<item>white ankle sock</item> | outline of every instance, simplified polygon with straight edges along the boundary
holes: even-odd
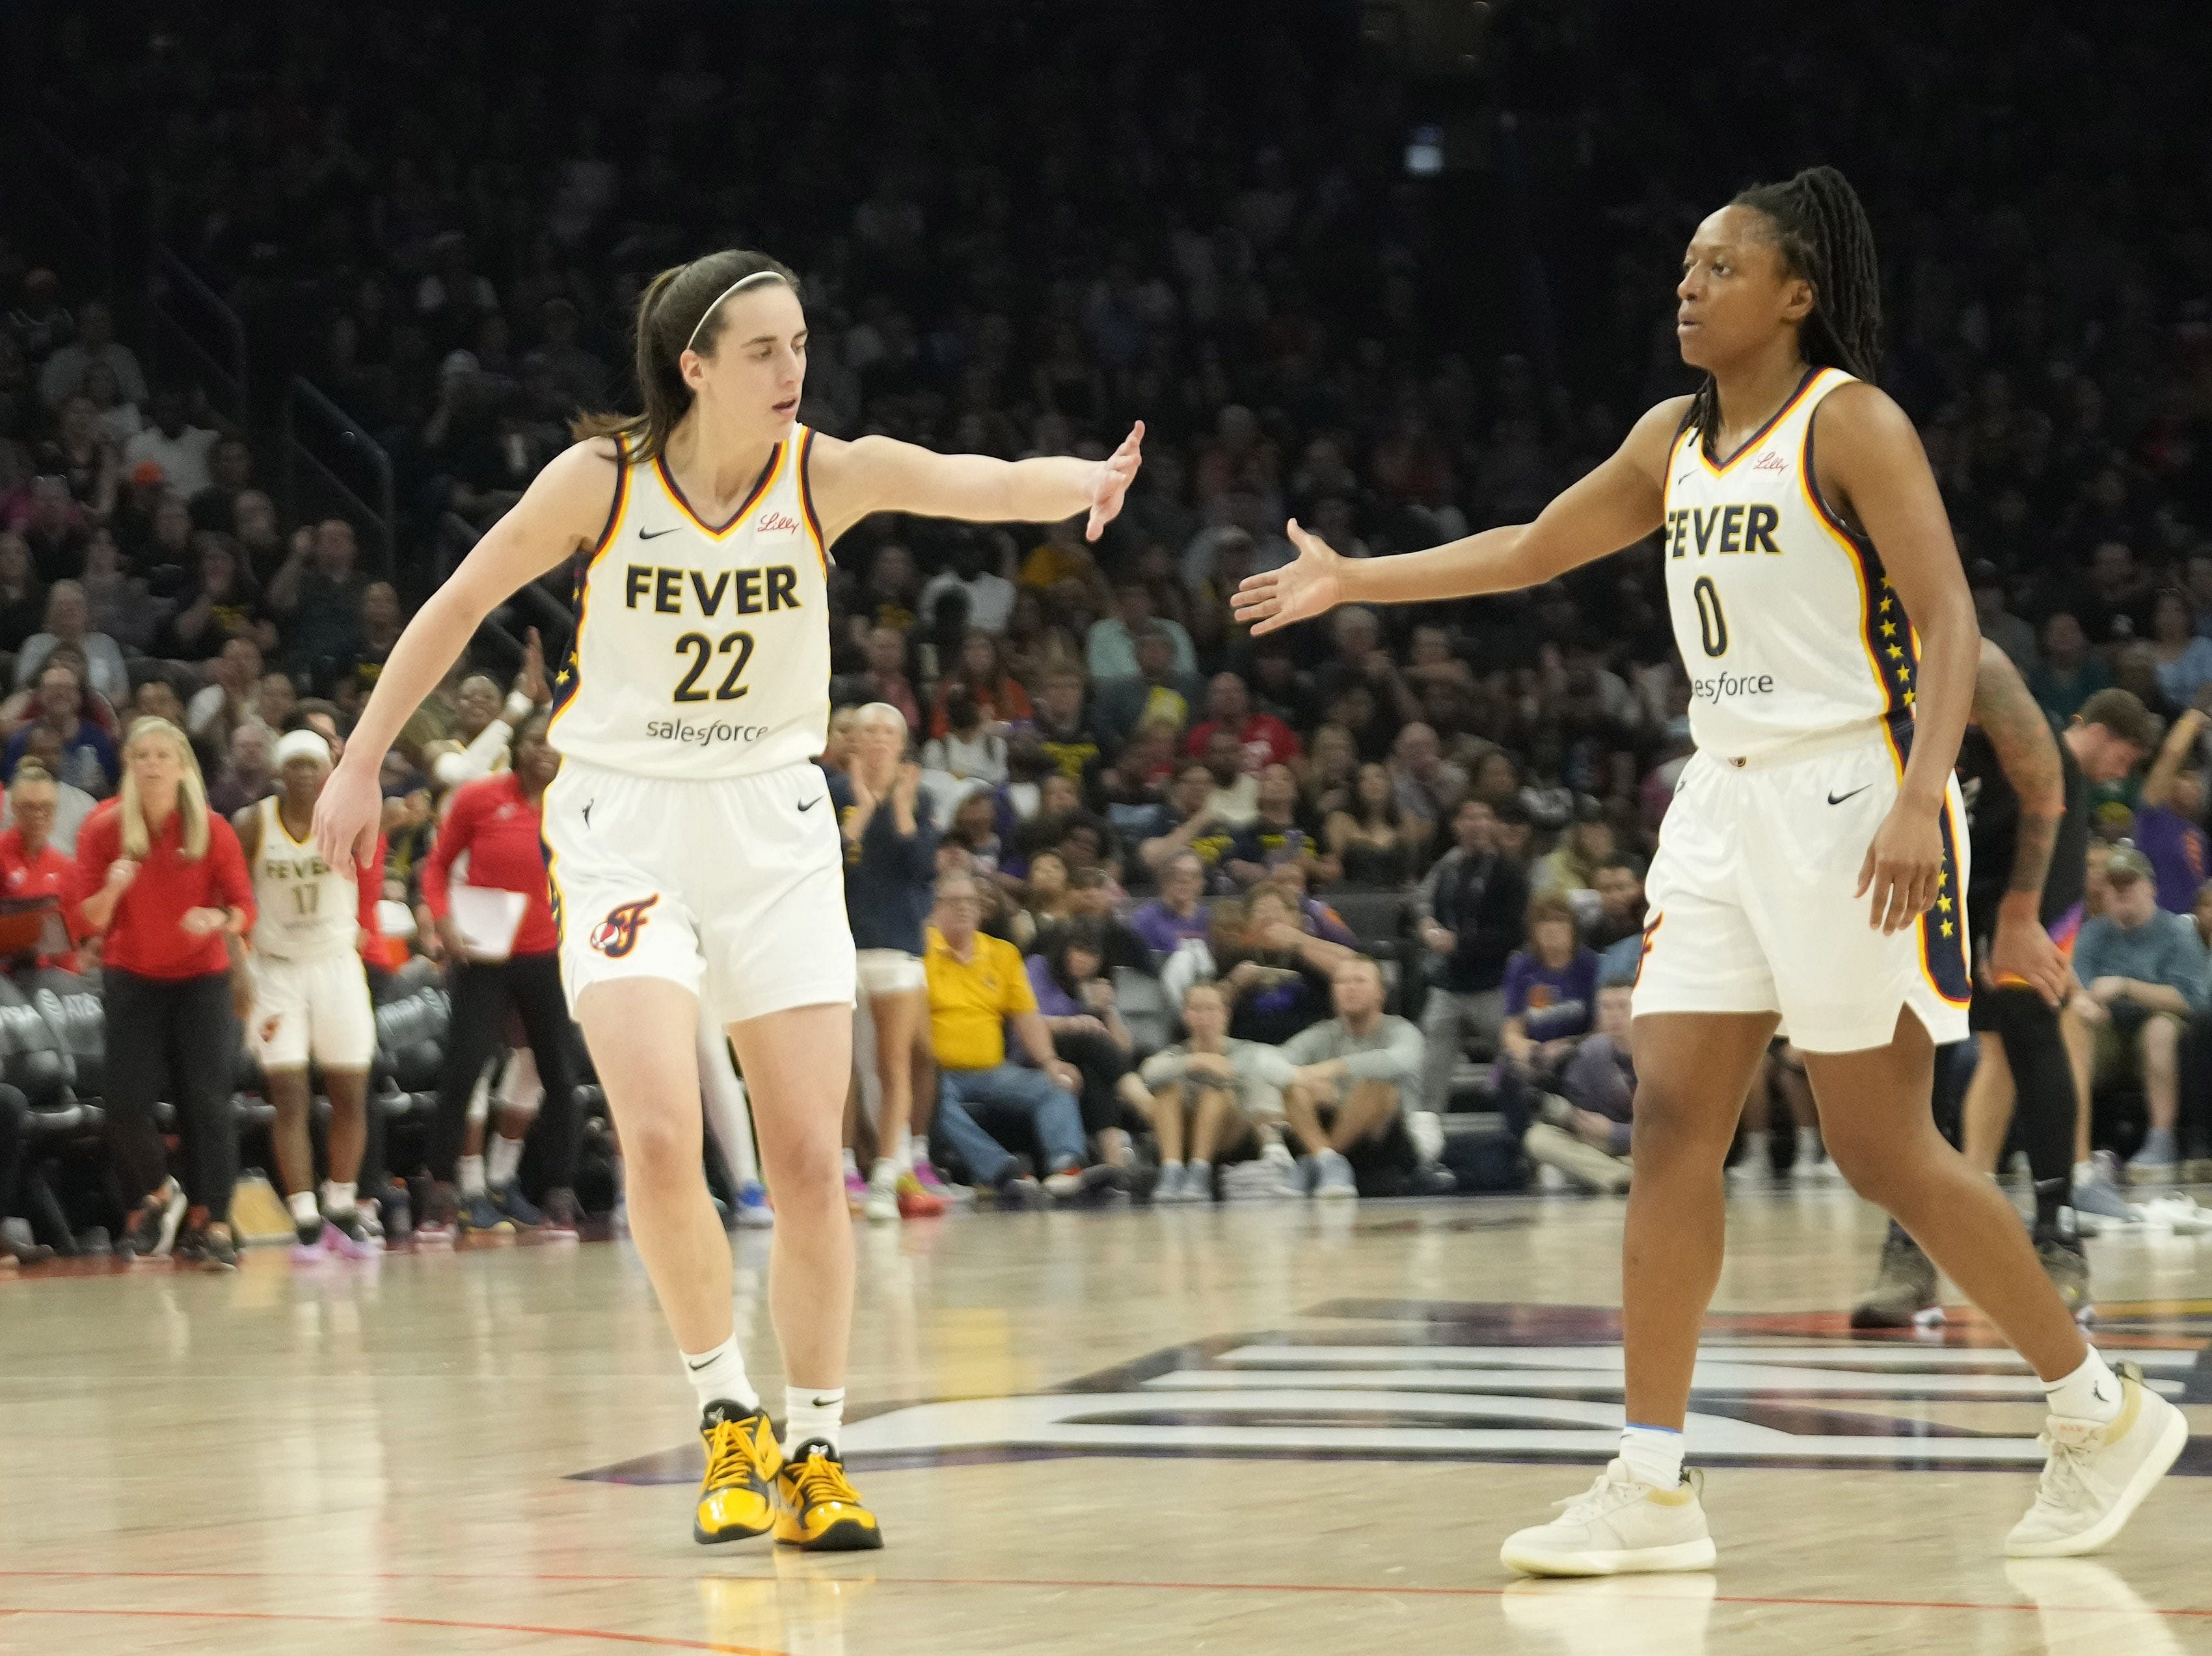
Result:
[[[1770,1134],[1765,1130],[1748,1131],[1744,1133],[1742,1155],[1738,1166],[1754,1167],[1763,1173],[1771,1169]]]
[[[458,1165],[459,1189],[464,1197],[487,1195],[484,1160],[481,1155],[460,1156]]]
[[[1822,1144],[1818,1128],[1809,1125],[1799,1125],[1796,1130],[1796,1159],[1798,1165],[1809,1166],[1821,1159],[1823,1154]]]
[[[495,1133],[490,1138],[485,1160],[485,1175],[491,1188],[503,1189],[514,1180],[524,1152],[525,1140],[519,1138],[511,1138]]]
[[[313,1190],[296,1192],[288,1198],[288,1205],[296,1225],[303,1225],[316,1220],[319,1216],[315,1196]]]
[[[1680,1483],[1684,1453],[1684,1439],[1680,1431],[1632,1423],[1626,1425],[1622,1435],[1621,1457],[1632,1477],[1655,1489],[1669,1491]]]
[[[902,1170],[895,1160],[886,1157],[877,1158],[872,1167],[869,1181],[872,1186],[895,1186]]]
[[[2109,1422],[2117,1417],[2122,1406],[2122,1389],[2118,1380],[2093,1347],[2080,1367],[2059,1380],[2044,1384],[2051,1413],[2066,1418]]]
[[[787,1457],[811,1439],[826,1441],[834,1452],[839,1452],[846,1393],[842,1388],[830,1390],[791,1386],[786,1389],[787,1417],[782,1444]]]
[[[748,1378],[734,1334],[710,1351],[701,1354],[680,1354],[702,1410],[716,1402],[726,1402],[750,1414],[760,1407],[759,1397]]]
[[[842,1153],[843,1171],[848,1177],[857,1177],[859,1170],[856,1153],[851,1147],[846,1147]]]
[[[326,1215],[337,1216],[357,1211],[357,1186],[352,1182],[343,1183],[326,1180],[322,1187],[322,1207]]]
[[[908,1137],[905,1151],[905,1166],[910,1171],[918,1163],[927,1160],[928,1153],[927,1137],[923,1135],[915,1134]]]

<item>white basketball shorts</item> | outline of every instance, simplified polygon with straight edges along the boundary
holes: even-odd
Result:
[[[1909,725],[1874,724],[1805,741],[1771,758],[1739,761],[1699,751],[1688,761],[1666,816],[1647,882],[1648,913],[1632,1012],[1777,1012],[1783,1034],[1804,1051],[1846,1052],[1888,1045],[1901,1008],[1911,1008],[1938,1045],[1966,1039],[1971,986],[1964,895],[1968,876],[1962,799],[1954,778],[1941,825],[1946,862],[1938,902],[1917,925],[1886,936],[1869,925],[1871,895],[1855,895],[1868,849],[1897,797],[1911,731]]]
[[[809,1004],[854,1003],[856,961],[845,907],[842,841],[823,773],[810,761],[743,778],[685,780],[607,771],[568,759],[547,793],[543,827],[565,989],[572,1015],[592,985],[634,976],[667,980],[691,990],[719,1025]]]
[[[363,964],[359,955],[348,949],[297,960],[257,953],[250,957],[249,972],[255,1003],[247,1034],[255,1053],[264,1071],[305,1068],[311,1059],[326,1070],[366,1070],[372,1065],[376,1046],[375,1014]]]

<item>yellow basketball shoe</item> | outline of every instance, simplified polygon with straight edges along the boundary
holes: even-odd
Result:
[[[778,1523],[774,1485],[782,1464],[781,1452],[767,1416],[758,1410],[740,1416],[733,1404],[718,1404],[709,1407],[701,1424],[707,1453],[707,1466],[695,1518],[694,1538],[703,1545],[760,1536]]]
[[[877,1518],[865,1507],[848,1478],[840,1456],[826,1443],[816,1438],[797,1447],[775,1476],[775,1535],[778,1544],[812,1550],[855,1550],[879,1549],[884,1544]]]

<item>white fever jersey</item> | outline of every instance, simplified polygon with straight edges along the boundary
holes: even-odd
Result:
[[[732,517],[718,527],[705,523],[685,500],[661,458],[637,464],[617,438],[623,461],[607,525],[577,580],[575,643],[557,682],[550,738],[561,755],[609,771],[673,779],[713,779],[760,773],[814,759],[824,746],[830,704],[826,549],[811,493],[808,464],[815,433],[795,422]]]
[[[252,870],[257,915],[252,938],[257,952],[276,959],[301,960],[356,952],[359,921],[359,891],[356,878],[332,869],[319,854],[311,832],[305,840],[295,840],[283,822],[279,799],[271,796],[255,806],[260,816],[259,848]]]
[[[1912,704],[1917,656],[1913,632],[1871,541],[1846,526],[1819,494],[1814,467],[1813,414],[1824,397],[1853,377],[1834,368],[1814,368],[1766,425],[1722,464],[1707,457],[1697,429],[1679,432],[1670,458],[1664,501],[1664,561],[1672,623],[1691,686],[1690,722],[1697,748],[1725,758],[1756,758],[1811,736],[1907,713]]]

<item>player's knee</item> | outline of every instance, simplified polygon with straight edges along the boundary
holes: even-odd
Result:
[[[687,1136],[674,1122],[657,1118],[623,1123],[621,1145],[629,1175],[653,1180],[678,1176],[696,1168],[700,1150],[696,1136]]]

